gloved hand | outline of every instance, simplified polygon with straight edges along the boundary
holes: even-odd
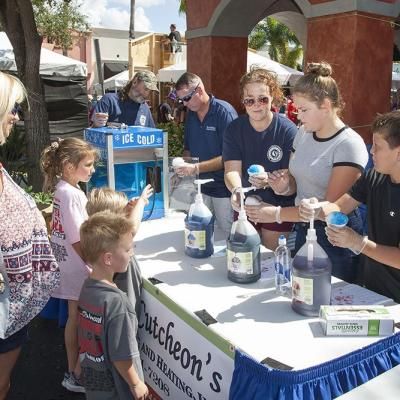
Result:
[[[109,116],[108,113],[97,112],[93,114],[92,121],[93,124],[91,125],[94,127],[102,127],[106,125]]]
[[[301,200],[299,207],[299,213],[300,221],[309,223],[311,219],[316,219],[321,211],[321,207],[316,207],[316,203],[319,203],[318,199],[314,197],[315,198],[305,199]]]
[[[351,249],[355,254],[359,254],[365,246],[368,239],[367,237],[364,237],[356,232],[354,230],[347,226],[340,228],[332,226],[327,226],[325,229],[329,242],[334,246]]]
[[[282,193],[283,194],[288,191],[290,178],[289,177],[289,171],[286,169],[280,169],[282,170],[277,170],[269,173],[268,178],[269,185],[274,191],[278,195]]]
[[[236,187],[233,191],[231,195],[231,205],[234,211],[239,212],[240,210],[240,196],[243,196],[244,198],[244,195],[241,190],[241,187]]]
[[[268,176],[267,172],[263,172],[256,175],[249,176],[249,178],[248,180],[250,184],[258,189],[265,189],[268,185]]]
[[[188,176],[192,176],[198,174],[198,164],[190,163],[184,163],[184,165],[177,167],[175,167],[175,171],[179,177]]]
[[[277,207],[273,206],[270,204],[262,202],[258,205],[245,205],[245,209],[249,220],[255,223],[272,223],[276,221],[276,213]]]

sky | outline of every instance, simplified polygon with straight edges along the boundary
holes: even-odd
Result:
[[[184,14],[178,15],[179,0],[136,0],[135,15],[135,31],[148,31],[160,33],[170,33],[169,27],[171,23],[175,23],[179,31],[184,34],[186,27],[186,18]],[[129,30],[130,12],[130,0],[79,0],[82,4],[81,11],[83,14],[87,15],[90,26]]]

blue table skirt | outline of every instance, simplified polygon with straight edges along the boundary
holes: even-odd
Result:
[[[229,400],[272,400],[276,399],[293,400],[326,400],[335,398],[349,391],[388,370],[400,364],[400,332],[365,347],[333,360],[307,369],[295,371],[283,371],[269,368],[259,363],[238,349],[235,355],[235,367],[229,396]]]

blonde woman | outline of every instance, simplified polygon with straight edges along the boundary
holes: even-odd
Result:
[[[0,285],[0,303],[5,304],[6,296],[9,302],[8,313],[8,319],[4,314],[0,315],[0,400],[5,399],[10,385],[10,375],[20,353],[21,347],[28,339],[28,323],[43,309],[50,297],[51,292],[59,285],[60,273],[49,244],[45,222],[35,203],[10,177],[0,163],[0,256],[1,280],[9,282],[9,293],[5,288],[4,283]],[[25,100],[26,94],[24,87],[20,81],[13,76],[0,72],[0,145],[4,144],[13,127],[18,120],[19,104]]]

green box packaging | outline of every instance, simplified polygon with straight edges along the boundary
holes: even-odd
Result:
[[[390,313],[389,309],[382,305],[360,306],[345,305],[331,306],[324,305],[320,307],[320,316],[324,334],[328,336],[387,336],[392,334],[394,330],[394,320]]]

